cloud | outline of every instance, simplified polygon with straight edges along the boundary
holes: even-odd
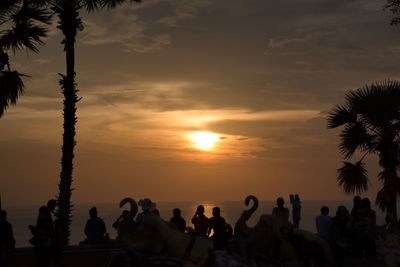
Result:
[[[127,5],[108,12],[106,16],[96,15],[86,20],[85,27],[85,34],[82,40],[82,44],[93,45],[116,44],[123,46],[126,52],[146,53],[152,51],[156,51],[172,43],[171,29],[177,27],[180,21],[195,18],[200,8],[209,5],[208,1],[192,0],[175,1],[166,0],[150,1],[146,4],[132,5]]]
[[[34,62],[36,62],[40,64],[47,64],[51,62],[49,59],[39,58],[34,60],[36,61]]]
[[[268,50],[276,48],[283,48],[286,46],[299,43],[315,42],[315,41],[328,38],[333,36],[338,33],[337,32],[336,30],[310,29],[304,30],[306,29],[300,29],[302,30],[297,30],[293,35],[289,36],[281,36],[269,39],[267,44],[267,48]]]

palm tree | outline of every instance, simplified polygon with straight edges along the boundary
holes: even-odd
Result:
[[[59,82],[64,96],[64,107],[63,111],[64,119],[63,127],[64,129],[63,138],[59,192],[57,197],[58,203],[58,207],[56,211],[56,227],[58,226],[59,241],[61,245],[67,245],[69,240],[72,204],[71,203],[73,162],[74,154],[74,148],[76,144],[75,137],[75,126],[77,121],[76,112],[76,104],[80,99],[77,94],[75,78],[75,44],[77,33],[83,30],[83,24],[79,12],[82,11],[92,12],[101,9],[113,9],[127,2],[141,2],[141,0],[22,0],[23,3],[27,3],[34,8],[42,11],[47,10],[58,17],[57,27],[62,33],[64,37],[62,41],[66,55],[66,74],[60,74],[61,78]],[[31,41],[41,41],[29,35],[30,31],[20,31],[21,35],[27,34]],[[15,2],[14,0],[0,0],[1,3],[10,3]],[[8,97],[10,103],[15,103],[15,98]],[[23,87],[19,83],[21,90],[16,92],[22,92]],[[9,13],[2,13],[6,18]],[[23,43],[24,46],[30,47]]]
[[[7,29],[0,31],[0,118],[3,114],[10,104],[15,105],[19,96],[24,93],[24,84],[22,78],[27,75],[22,74],[15,70],[12,70],[8,54],[10,50],[14,52],[26,49],[34,52],[38,52],[38,45],[43,44],[42,38],[46,37],[46,29],[45,25],[49,23],[50,17],[48,12],[38,7],[33,5],[28,1],[2,0],[0,3],[0,26]]]
[[[376,204],[383,210],[393,214],[397,219],[397,199],[400,195],[400,179],[397,173],[400,163],[400,83],[397,81],[386,80],[386,81],[365,86],[354,91],[349,91],[345,97],[346,103],[343,105],[337,105],[330,113],[328,119],[328,128],[344,127],[340,135],[341,139],[339,146],[341,152],[346,160],[354,156],[357,151],[362,153],[361,158],[355,164],[350,162],[344,162],[344,166],[338,170],[338,183],[343,186],[345,192],[350,193],[360,193],[367,190],[369,181],[363,161],[366,156],[370,154],[376,154],[379,159],[379,164],[382,170],[379,174],[379,180],[383,183],[383,187],[378,193],[376,199]]]
[[[129,1],[127,0],[43,0],[41,4],[50,8],[58,17],[58,23],[57,27],[62,33],[64,37],[62,41],[66,55],[66,75],[60,74],[61,78],[59,83],[61,87],[64,97],[64,108],[63,112],[64,118],[64,127],[61,166],[58,201],[58,208],[56,212],[57,221],[62,230],[61,245],[67,245],[69,240],[72,204],[71,204],[73,160],[74,156],[74,148],[76,144],[75,137],[75,125],[77,121],[76,112],[76,104],[80,99],[78,99],[75,78],[75,45],[77,33],[83,30],[82,20],[79,13],[82,9],[91,12],[104,8],[112,9]],[[142,0],[130,0],[130,2],[139,2]]]

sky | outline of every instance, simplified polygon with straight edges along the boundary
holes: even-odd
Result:
[[[390,25],[390,14],[382,8],[386,1],[366,0],[284,0],[280,1],[242,0],[145,0],[140,4],[128,4],[114,10],[82,15],[85,29],[79,33],[76,45],[76,77],[81,100],[78,104],[77,143],[74,164],[72,202],[77,203],[117,202],[126,195],[138,199],[148,197],[155,201],[173,201],[242,200],[251,193],[263,200],[270,200],[296,193],[304,200],[335,200],[350,199],[336,183],[337,171],[343,160],[338,148],[340,129],[328,130],[326,119],[329,111],[336,105],[344,102],[344,93],[383,79],[399,79],[400,29]],[[57,194],[59,178],[62,140],[62,95],[58,84],[59,74],[65,71],[62,37],[53,27],[39,54],[19,52],[11,60],[17,70],[32,77],[25,79],[26,91],[15,106],[10,107],[0,120],[0,189],[3,205],[42,204]],[[381,183],[376,178],[379,168],[375,156],[366,160],[371,182],[368,196],[374,200]],[[191,136],[197,132],[215,133],[215,144],[207,150],[200,149]]]

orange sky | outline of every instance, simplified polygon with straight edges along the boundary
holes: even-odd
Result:
[[[326,113],[336,104],[342,101],[345,92],[376,80],[399,78],[400,38],[399,28],[389,26],[390,15],[382,11],[381,2],[360,0],[355,1],[339,0],[272,1],[238,0],[233,1],[173,0],[150,0],[138,5],[128,5],[108,13],[84,15],[85,29],[79,36],[77,43],[77,78],[79,93],[83,98],[78,105],[77,141],[72,198],[74,202],[115,202],[126,196],[137,198],[149,197],[157,201],[202,200],[242,200],[247,194],[254,194],[264,201],[298,192],[303,199],[349,199],[336,184],[336,171],[342,160],[337,148],[339,130],[326,130]],[[32,76],[26,80],[26,94],[20,98],[17,106],[9,108],[0,120],[0,168],[2,172],[0,191],[4,205],[39,204],[56,195],[60,169],[62,122],[62,96],[58,84],[58,72],[64,72],[61,37],[54,29],[39,54],[18,54],[12,60],[19,71]],[[197,131],[208,131],[219,135],[214,147],[206,151],[198,149],[190,136]],[[376,158],[368,161],[372,185],[370,196],[374,196],[378,188]]]

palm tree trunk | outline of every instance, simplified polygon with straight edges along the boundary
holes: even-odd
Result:
[[[397,220],[397,199],[399,192],[400,179],[397,174],[397,155],[396,150],[391,149],[396,146],[392,145],[387,145],[385,151],[387,153],[381,153],[380,158],[380,164],[384,170],[380,175],[380,178],[383,179],[384,184],[384,188],[386,188],[388,193],[385,200],[387,208],[387,212],[392,214]]]
[[[71,211],[72,207],[70,199],[71,199],[72,187],[71,189],[72,181],[73,164],[75,141],[75,125],[77,121],[76,115],[76,104],[78,101],[75,80],[75,73],[74,69],[75,59],[75,49],[74,45],[75,41],[75,36],[72,34],[66,34],[65,39],[66,63],[67,76],[62,75],[60,82],[64,96],[64,108],[63,112],[64,118],[64,127],[61,166],[62,166],[60,177],[58,203],[57,219],[61,229],[62,236],[60,236],[59,241],[62,246],[68,245],[70,231],[69,227],[71,222]]]

